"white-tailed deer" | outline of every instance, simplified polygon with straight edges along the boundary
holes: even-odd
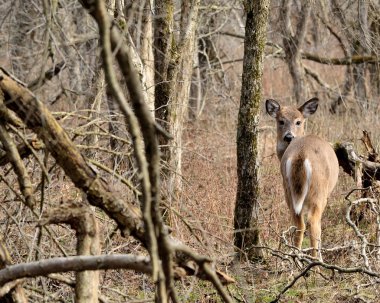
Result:
[[[276,119],[277,125],[277,155],[281,163],[281,171],[286,201],[292,216],[293,221],[297,228],[294,245],[299,249],[301,249],[305,228],[304,217],[306,214],[310,229],[310,240],[312,249],[312,256],[321,258],[320,250],[321,238],[321,217],[327,203],[327,198],[335,186],[338,178],[339,167],[337,158],[333,149],[329,143],[315,135],[304,135],[304,129],[305,119],[316,112],[318,105],[318,99],[314,98],[304,103],[299,109],[293,106],[281,106],[276,100],[266,100],[266,110],[268,114]]]

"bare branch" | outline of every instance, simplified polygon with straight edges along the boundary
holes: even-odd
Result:
[[[309,60],[323,64],[332,65],[350,65],[354,64],[373,63],[379,63],[380,59],[374,56],[356,55],[350,56],[352,57],[336,58],[329,58],[321,57],[317,55],[303,52],[301,55],[302,59],[306,59]]]
[[[310,270],[315,267],[318,266],[322,267],[326,269],[334,270],[342,274],[358,273],[362,273],[372,277],[380,278],[380,273],[369,270],[367,268],[359,267],[344,268],[333,264],[329,264],[319,261],[315,261],[311,262],[307,259],[299,258],[299,259],[303,261],[307,261],[308,265],[296,276],[292,280],[291,282],[287,284],[271,303],[275,303],[279,301],[282,295],[288,291],[300,278],[305,277]],[[294,257],[298,258],[296,254]]]
[[[22,278],[42,276],[46,276],[51,273],[75,271],[96,270],[119,269],[127,269],[149,274],[152,271],[149,258],[140,256],[130,255],[100,255],[98,256],[84,256],[62,257],[55,258],[33,262],[13,265],[8,266],[0,271],[0,285]]]
[[[33,209],[35,206],[35,201],[33,191],[33,187],[28,173],[16,146],[13,140],[9,134],[5,126],[4,122],[0,121],[0,141],[2,142],[3,146],[7,153],[7,155],[11,162],[18,179],[20,189],[25,198],[25,201],[28,206]]]
[[[0,73],[0,89],[7,93],[4,96],[8,96],[5,100],[7,106],[14,110],[27,126],[37,133],[40,138],[44,141],[46,147],[78,188],[82,189],[87,195],[90,203],[103,209],[110,217],[116,221],[122,232],[126,235],[130,233],[143,242],[145,242],[140,210],[134,206],[114,196],[113,192],[103,180],[99,178],[87,163],[67,134],[57,122],[43,103],[38,100],[28,89],[20,85],[10,77],[1,68]]]
[[[372,204],[378,202],[374,199],[366,198],[359,199],[355,201],[350,201],[346,195],[346,201],[347,199],[350,203],[351,204],[347,207],[345,219],[348,224],[354,231],[356,235],[361,241],[362,242],[361,249],[361,255],[363,259],[365,268],[369,270],[371,270],[368,257],[367,254],[366,249],[369,243],[368,242],[367,238],[360,232],[359,228],[355,225],[350,216],[352,207],[353,207],[361,203],[365,203]]]

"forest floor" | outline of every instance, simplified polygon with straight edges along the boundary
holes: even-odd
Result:
[[[262,243],[264,247],[264,259],[261,263],[239,262],[234,261],[233,234],[233,217],[236,189],[236,156],[235,121],[230,117],[236,117],[235,109],[218,112],[211,120],[204,117],[188,125],[185,137],[183,177],[185,181],[182,199],[178,204],[179,213],[184,217],[175,219],[175,236],[180,237],[199,251],[214,257],[220,269],[233,277],[237,282],[227,287],[237,302],[271,302],[306,266],[301,267],[290,258],[284,258],[292,250],[284,245],[283,237],[290,239],[289,233],[284,233],[291,225],[290,217],[283,195],[282,182],[279,171],[279,163],[275,154],[275,134],[274,121],[264,115],[261,119],[260,147],[261,153],[261,175],[260,220]],[[377,280],[362,274],[343,274],[332,270],[322,269],[301,277],[281,298],[279,302],[378,302],[380,288]],[[324,262],[345,268],[363,266],[363,259],[360,253],[361,241],[346,221],[346,212],[349,202],[345,197],[347,193],[356,187],[354,180],[341,170],[338,184],[328,202],[322,221],[323,254]],[[331,116],[322,105],[321,113],[310,119],[308,132],[316,133],[332,142],[352,141],[359,150],[363,151],[359,140],[363,129],[371,130],[375,146],[379,144],[374,125],[378,124],[376,117],[368,117],[361,119],[360,126],[348,122],[359,117],[350,115]],[[367,209],[360,209],[356,212],[361,214],[363,218],[358,223],[359,229],[371,243],[376,242],[376,215]],[[206,283],[194,287],[186,302],[218,302],[216,294],[207,292],[209,288]],[[369,258],[374,270],[379,270],[377,248],[369,249]],[[306,232],[303,248],[307,248],[310,243]],[[352,201],[359,197],[359,193],[354,193],[349,197]],[[187,227],[178,222],[187,221]],[[195,239],[201,239],[201,244]],[[194,227],[189,230],[188,225]]]

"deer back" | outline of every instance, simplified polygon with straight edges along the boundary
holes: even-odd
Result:
[[[337,181],[338,177],[339,167],[337,158],[333,149],[329,143],[315,135],[308,135],[306,136],[294,138],[285,151],[281,159],[281,173],[282,173],[285,192],[288,197],[287,201],[293,209],[296,214],[300,214],[303,209],[307,209],[314,207],[324,209],[327,197],[333,189]]]

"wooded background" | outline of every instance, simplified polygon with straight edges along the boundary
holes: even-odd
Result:
[[[356,0],[305,1],[289,0],[225,1],[31,0],[0,0],[0,229],[0,302],[362,302],[378,302],[380,275],[380,214],[377,183],[380,120],[378,116],[380,108],[380,2]],[[299,255],[291,244],[292,235],[275,150],[275,123],[264,115],[264,99],[271,98],[286,104],[300,104],[313,97],[320,98],[320,110],[307,124],[307,132],[323,136],[351,158],[340,174],[339,183],[326,209],[322,224],[324,262],[312,260],[307,249]]]

